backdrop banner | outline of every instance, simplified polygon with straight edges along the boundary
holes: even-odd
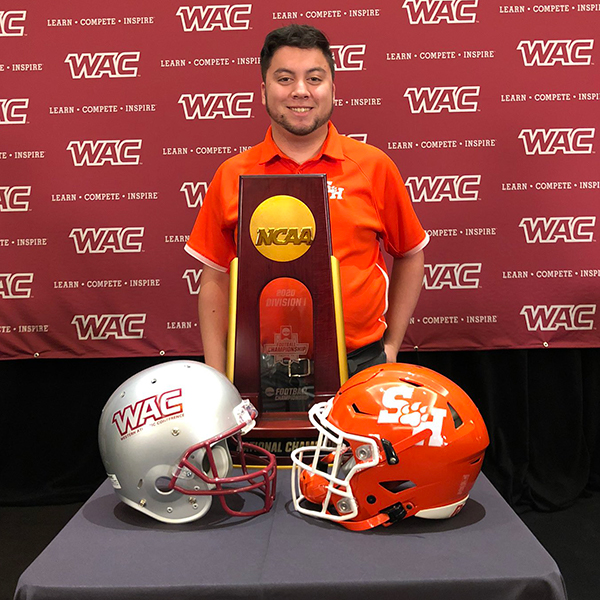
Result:
[[[269,122],[260,99],[259,50],[268,31],[291,22],[309,23],[323,30],[331,40],[337,71],[334,122],[340,132],[381,148],[396,162],[431,241],[426,250],[424,289],[402,349],[430,350],[598,346],[600,267],[597,220],[600,192],[597,127],[600,116],[600,73],[599,58],[600,4],[579,2],[460,0],[320,0],[198,4],[163,0],[83,2],[7,0],[0,11],[0,357],[7,359],[34,357],[92,357],[201,355],[202,349],[196,309],[201,265],[182,250],[211,179],[220,162],[262,140]],[[330,185],[330,203],[339,199],[344,190]]]

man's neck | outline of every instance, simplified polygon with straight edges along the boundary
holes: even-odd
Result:
[[[272,126],[272,133],[274,142],[281,151],[300,165],[306,162],[312,158],[318,153],[327,137],[328,131],[328,123],[311,134],[304,136],[295,135],[276,125]]]

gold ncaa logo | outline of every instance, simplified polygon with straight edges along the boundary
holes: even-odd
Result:
[[[314,218],[309,208],[301,201],[295,197],[284,195],[277,195],[264,200],[255,210],[250,221],[250,235],[256,249],[268,259],[279,262],[288,262],[299,258],[306,253],[312,244],[316,233],[316,226]]]

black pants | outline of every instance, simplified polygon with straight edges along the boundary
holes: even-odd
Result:
[[[290,380],[288,376],[288,370],[286,366],[279,363],[274,363],[272,357],[262,355],[261,388],[263,396],[263,410],[280,412],[295,411],[306,411],[314,400],[314,386],[312,378],[295,377]],[[368,367],[386,362],[383,341],[379,340],[353,351],[347,355],[349,377]]]
[[[351,352],[347,355],[348,365],[348,374],[349,378],[361,371],[371,366],[385,363],[387,360],[382,339],[365,346]]]

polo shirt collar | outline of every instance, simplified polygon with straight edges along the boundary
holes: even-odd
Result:
[[[317,161],[326,156],[335,160],[344,160],[344,157],[340,135],[331,121],[328,122],[328,134],[320,151],[316,157]],[[281,157],[290,159],[281,151],[275,143],[272,136],[272,129],[270,126],[262,145],[259,164],[264,164],[276,158]]]

